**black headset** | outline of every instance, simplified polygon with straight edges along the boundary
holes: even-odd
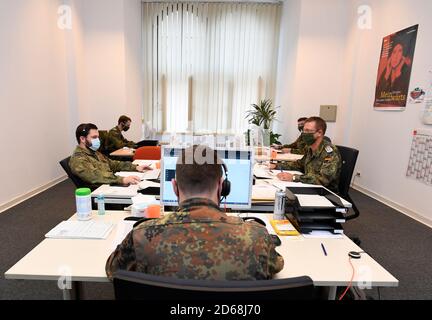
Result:
[[[225,163],[222,162],[221,165],[223,169],[225,177],[225,178],[222,184],[221,197],[221,199],[226,198],[230,193],[231,187],[231,183],[228,179],[228,170],[225,164]]]
[[[222,198],[226,198],[230,193],[231,187],[231,183],[228,179],[228,170],[225,164],[225,163],[221,162],[223,163],[221,164],[224,172],[225,178],[222,184],[221,196]]]

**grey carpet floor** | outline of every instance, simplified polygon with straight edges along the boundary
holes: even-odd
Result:
[[[361,247],[390,272],[400,281],[399,288],[380,288],[381,299],[432,299],[432,235],[432,229],[356,191],[352,191],[351,194],[361,213],[359,218],[348,222],[345,226],[345,233],[350,236],[358,236],[362,242]],[[62,299],[61,291],[57,287],[57,283],[52,281],[8,280],[4,279],[4,273],[40,242],[44,239],[44,234],[61,221],[69,218],[75,210],[74,193],[74,185],[67,180],[44,192],[0,214],[0,299]],[[85,283],[84,290],[86,299],[113,299],[112,285],[108,284]],[[366,290],[368,296],[378,300],[378,289]]]

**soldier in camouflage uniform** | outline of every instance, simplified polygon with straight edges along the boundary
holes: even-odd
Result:
[[[96,188],[102,184],[110,184],[112,183],[126,185],[139,183],[140,179],[136,176],[124,177],[119,177],[114,174],[119,171],[142,171],[151,169],[145,166],[137,166],[127,161],[118,161],[112,160],[97,151],[100,146],[99,134],[96,125],[90,124],[82,124],[77,127],[76,134],[78,145],[70,159],[69,163],[72,173],[88,184],[92,189]]]
[[[290,149],[290,153],[296,154],[300,154],[302,155],[306,153],[307,147],[300,135],[296,140],[296,141],[290,144],[283,145],[283,148],[288,148]],[[304,124],[307,119],[306,117],[302,117],[297,120],[298,129],[300,133],[302,133],[304,125]]]
[[[308,147],[304,141],[303,140],[301,136],[299,136],[296,141],[290,144],[282,146],[284,147],[282,148],[288,148],[290,149],[290,153],[303,155],[306,154],[307,149]]]
[[[309,146],[304,157],[294,162],[281,164],[279,169],[301,171],[305,175],[292,175],[288,173],[279,173],[278,178],[285,181],[289,181],[300,182],[310,184],[320,184],[337,193],[338,189],[341,167],[341,157],[337,148],[329,142],[324,139],[326,128],[326,124],[324,120],[318,117],[311,117],[305,122],[304,131],[301,136],[305,143]]]
[[[124,147],[135,148],[135,142],[127,140],[128,139],[124,138],[121,132],[123,131],[127,132],[130,128],[131,120],[129,117],[122,115],[118,121],[118,125],[111,129],[108,134],[106,140],[105,146],[108,153],[115,151]]]
[[[255,222],[245,222],[239,217],[227,216],[219,207],[221,192],[223,183],[221,166],[215,152],[207,147],[195,146],[185,150],[179,158],[176,169],[176,178],[172,184],[180,204],[178,211],[167,214],[160,219],[145,221],[134,228],[111,255],[106,264],[106,273],[111,280],[116,271],[120,269],[185,279],[230,280],[242,280],[269,279],[283,268],[283,259],[275,250],[275,245],[265,227]],[[184,164],[184,159],[193,159],[185,153],[192,152],[201,147],[206,155],[212,153],[210,158],[216,159],[214,164],[196,162],[194,157],[193,164]]]

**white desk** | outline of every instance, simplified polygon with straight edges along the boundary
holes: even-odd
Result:
[[[79,286],[81,282],[109,282],[105,272],[105,264],[116,244],[118,237],[118,224],[106,240],[79,240],[57,239],[45,239],[4,274],[6,279],[50,280],[57,281],[64,275],[64,270],[67,270],[74,285],[72,289]],[[336,294],[336,286],[347,286],[351,277],[351,269],[348,258],[348,251],[363,251],[347,237],[340,239],[306,239],[301,236],[297,238],[281,237],[281,246],[277,247],[277,251],[284,257],[285,264],[283,269],[275,278],[285,278],[305,275],[310,276],[316,286],[330,287],[329,299],[334,299]],[[383,268],[367,254],[362,254],[362,258],[358,260],[353,260],[357,275],[354,279],[354,286],[362,285],[366,282],[371,286],[393,287],[398,285],[398,280]],[[122,211],[107,211],[105,215],[99,217],[94,210],[92,219],[115,222],[117,223],[124,219],[129,213]],[[71,290],[63,289],[65,299],[71,298]],[[324,255],[321,246],[321,242],[325,245],[328,255]],[[257,216],[267,219],[272,215],[255,214]],[[76,219],[75,215],[70,219]]]
[[[110,153],[110,156],[122,159],[126,159],[131,160],[133,157],[135,153],[135,149],[131,148],[121,148]]]
[[[287,153],[278,153],[276,157],[277,158],[271,158],[270,156],[266,155],[255,155],[255,160],[258,161],[271,161],[269,160],[278,161],[295,161],[300,159],[304,156],[302,155]]]

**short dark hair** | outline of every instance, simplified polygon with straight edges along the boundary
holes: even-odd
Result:
[[[123,115],[118,119],[118,124],[122,124],[120,123],[131,121],[131,118],[127,117],[129,116]]]
[[[325,121],[320,117],[311,117],[306,120],[305,124],[311,122],[315,122],[315,126],[317,130],[321,130],[323,131],[323,135],[326,133],[327,125]]]
[[[305,117],[302,117],[298,119],[297,122],[304,121],[305,121],[309,118]]]
[[[222,161],[216,152],[208,146],[200,145],[194,145],[194,146],[184,149],[178,159],[176,166],[176,179],[179,189],[180,189],[187,194],[198,194],[204,192],[210,192],[214,189],[216,182],[220,180],[222,176]]]
[[[95,129],[98,130],[97,126],[91,123],[85,123],[79,125],[76,130],[76,138],[79,145],[80,141],[80,137],[87,137],[91,129]]]

